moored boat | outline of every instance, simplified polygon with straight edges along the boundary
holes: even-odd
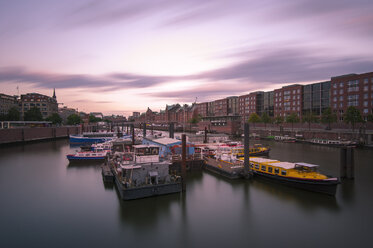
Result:
[[[97,149],[94,151],[79,151],[74,154],[69,154],[68,153],[67,158],[70,162],[77,161],[81,161],[79,162],[86,161],[104,161],[107,155],[107,151],[105,151],[101,149]]]
[[[277,141],[283,142],[290,143],[296,142],[296,138],[288,136],[289,135],[286,135],[282,136],[274,136],[274,140]]]
[[[315,139],[306,140],[307,144],[308,143],[319,145],[330,146],[338,147],[353,146],[357,146],[357,142],[345,140],[333,140],[323,139],[313,138]]]
[[[250,167],[252,171],[255,175],[269,179],[273,181],[297,188],[316,192],[320,193],[324,193],[330,195],[335,195],[337,186],[340,182],[338,178],[333,177],[322,174],[318,171],[318,165],[300,162],[299,163],[281,162],[276,160],[254,157],[250,157]]]

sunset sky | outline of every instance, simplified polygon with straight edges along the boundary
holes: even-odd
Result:
[[[108,114],[130,115],[132,111],[145,111],[148,106],[156,112],[167,104],[183,103],[202,102],[258,90],[271,90],[286,84],[313,82],[328,80],[332,76],[351,73],[373,72],[373,0],[346,0],[323,1],[313,0],[281,1],[269,0],[251,1],[169,0],[95,1],[57,0],[0,0],[0,93],[16,95],[18,85],[20,94],[35,92],[51,96],[54,88],[59,102],[86,112],[99,111]]]

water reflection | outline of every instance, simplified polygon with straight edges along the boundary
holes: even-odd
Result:
[[[340,208],[337,201],[335,197],[324,194],[302,190],[275,183],[259,177],[255,177],[250,186],[253,187],[253,190],[258,190],[270,195],[281,201],[291,202],[296,204],[303,209],[307,211],[312,211],[317,210],[321,208],[326,209],[333,212],[339,212]]]
[[[119,192],[116,187],[114,187],[118,198],[119,205],[118,209],[120,218],[122,221],[122,223],[125,227],[129,224],[134,227],[140,229],[140,230],[154,227],[160,219],[168,218],[171,213],[171,205],[176,204],[180,205],[181,194],[178,193],[154,197],[139,199],[135,200],[125,201],[121,200]]]
[[[342,198],[346,203],[350,203],[350,204],[354,202],[356,197],[355,186],[355,181],[350,179],[343,179],[341,184],[339,185],[340,191]]]

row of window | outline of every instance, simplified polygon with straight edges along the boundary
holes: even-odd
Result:
[[[280,174],[280,169],[277,167],[274,168],[270,166],[269,165],[267,169],[267,166],[263,165],[260,166],[257,164],[255,164],[255,169],[258,170],[259,170],[259,167],[261,171],[266,172],[268,171],[269,173]],[[282,169],[281,170],[281,175],[285,176],[287,175],[287,171]],[[253,163],[250,163],[250,167],[253,168]]]
[[[359,84],[359,80],[351,80],[347,82],[347,86],[352,87],[354,87],[358,85]],[[333,84],[333,88],[342,87],[344,86],[344,83],[342,82],[338,83]],[[364,78],[363,81],[364,84],[368,84],[369,83],[369,79],[368,78]],[[371,78],[371,82],[373,85],[373,78]]]

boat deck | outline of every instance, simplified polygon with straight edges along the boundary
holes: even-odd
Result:
[[[205,167],[207,170],[225,177],[231,179],[238,179],[243,177],[244,171],[244,166],[242,165],[235,165],[227,162],[221,161],[217,161],[216,159],[210,158],[206,158],[205,161]]]

